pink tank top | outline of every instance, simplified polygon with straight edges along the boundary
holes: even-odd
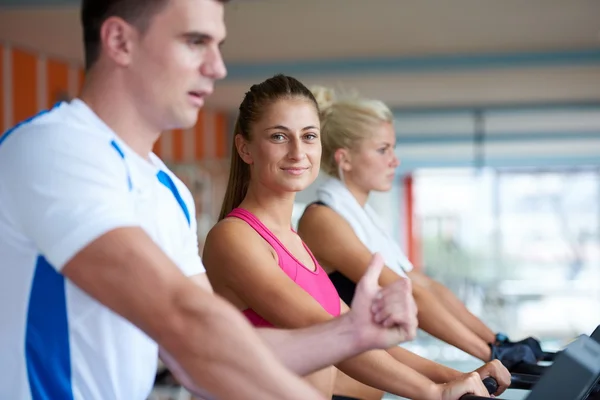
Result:
[[[227,217],[235,217],[243,220],[247,223],[265,240],[273,247],[277,254],[279,267],[299,286],[319,302],[326,311],[335,317],[340,315],[340,298],[335,288],[327,275],[318,263],[312,253],[304,243],[304,246],[310,255],[316,267],[316,271],[312,271],[304,267],[287,249],[279,240],[258,218],[248,211],[240,208],[235,208]],[[255,327],[272,327],[273,325],[251,309],[247,309],[242,312]]]

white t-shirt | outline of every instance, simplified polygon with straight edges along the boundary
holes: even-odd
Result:
[[[64,103],[19,125],[0,137],[0,317],[0,399],[144,400],[153,387],[158,351],[156,343],[133,325],[93,299],[61,275],[61,269],[78,251],[103,234],[118,227],[141,226],[187,276],[205,272],[198,251],[194,201],[189,190],[155,155],[151,155],[152,163],[137,155],[111,131],[85,103],[77,99],[69,103]]]

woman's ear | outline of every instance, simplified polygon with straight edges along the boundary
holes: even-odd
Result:
[[[247,164],[251,165],[253,164],[253,160],[249,150],[248,142],[246,140],[241,134],[237,134],[234,139],[237,151],[241,159]]]
[[[350,154],[348,150],[344,148],[340,148],[335,151],[334,156],[335,161],[338,166],[338,168],[345,172],[349,171],[351,168],[350,158],[351,158]]]

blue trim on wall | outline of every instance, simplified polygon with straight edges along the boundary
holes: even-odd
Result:
[[[600,157],[591,157],[544,157],[543,158],[533,157],[528,158],[522,157],[509,158],[505,157],[501,158],[493,158],[485,159],[483,165],[476,165],[476,161],[472,159],[454,160],[430,160],[426,161],[405,159],[401,159],[401,164],[396,173],[401,175],[418,169],[429,168],[477,168],[481,167],[504,168],[517,168],[521,167],[542,168],[579,167],[589,166],[600,167]]]
[[[464,116],[464,114],[472,114],[478,111],[482,111],[484,115],[489,114],[497,115],[503,113],[518,114],[534,112],[541,112],[568,111],[572,112],[595,111],[600,111],[600,101],[578,101],[580,102],[558,103],[531,103],[521,104],[517,103],[501,104],[454,105],[444,106],[425,106],[403,107],[396,108],[392,110],[395,118],[426,116]]]
[[[460,54],[413,57],[347,58],[349,59],[292,61],[264,63],[227,63],[228,75],[227,80],[263,79],[278,73],[283,73],[294,76],[307,75],[328,75],[378,73],[408,73],[443,72],[492,69],[574,66],[600,65],[600,47],[582,50],[572,51],[476,54],[468,55]]]
[[[509,133],[502,133],[486,134],[484,138],[484,143],[503,143],[510,142],[519,143],[531,141],[567,141],[588,140],[592,139],[600,140],[600,131],[593,131],[589,132],[559,132],[555,133],[543,132]],[[408,145],[453,144],[472,143],[474,139],[473,135],[429,134],[422,134],[406,135],[397,135],[397,145]]]

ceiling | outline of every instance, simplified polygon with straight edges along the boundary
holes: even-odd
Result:
[[[225,51],[231,61],[333,58],[364,56],[406,56],[411,55],[545,50],[600,46],[600,24],[597,19],[600,14],[600,2],[593,0],[505,0],[501,1],[483,0],[290,0],[263,0],[259,1],[233,1],[227,15],[229,41]]]
[[[395,107],[517,102],[558,102],[600,100],[600,91],[596,90],[600,75],[600,1],[594,0],[451,0],[239,0],[229,3],[226,16],[229,35],[223,50],[231,76],[220,85],[210,104],[219,107],[234,108],[249,85],[277,72],[295,74],[310,83],[316,82],[356,89],[367,95],[382,98]],[[19,0],[19,4],[29,3],[28,7],[7,7],[0,10],[0,40],[78,62],[82,59],[77,1],[65,0]],[[38,4],[53,1],[64,4],[43,7]]]

